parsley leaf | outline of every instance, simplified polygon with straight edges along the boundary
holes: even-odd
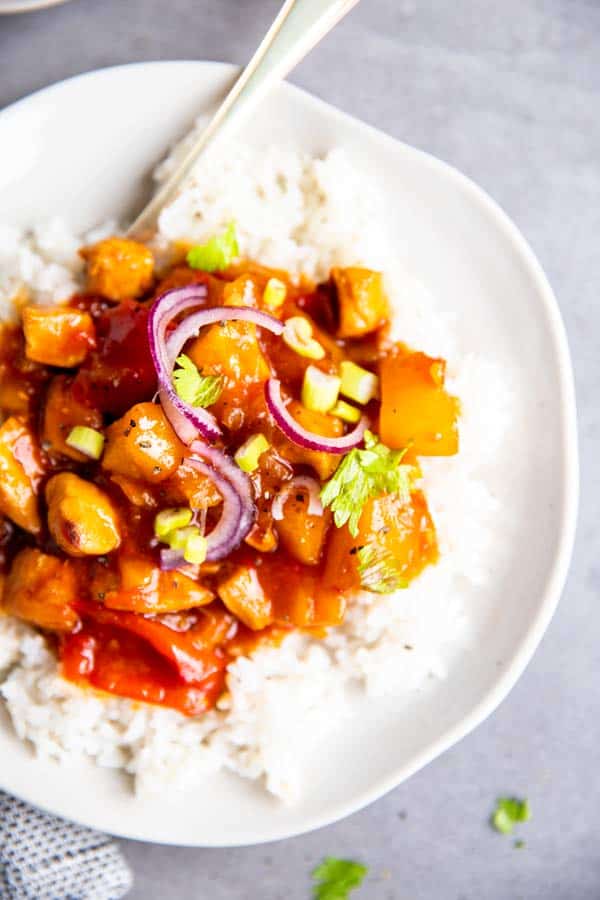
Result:
[[[384,551],[379,551],[375,544],[369,543],[357,549],[358,562],[358,570],[361,580],[361,587],[369,591],[382,594],[388,594],[400,589],[408,587],[408,581],[402,578],[398,570],[397,564],[392,555]]]
[[[318,882],[313,889],[314,900],[347,900],[350,892],[360,886],[368,870],[366,866],[353,861],[327,857],[312,873],[313,879]]]
[[[205,244],[192,247],[187,254],[187,263],[191,268],[201,270],[209,273],[226,269],[239,254],[239,249],[235,229],[235,223],[231,222],[223,233],[213,237]]]
[[[531,814],[529,804],[526,799],[522,800],[514,798],[498,798],[496,807],[491,820],[493,827],[498,831],[504,834],[511,834],[516,823],[529,820]]]
[[[358,525],[364,505],[370,498],[384,494],[398,493],[408,500],[416,471],[414,466],[401,464],[407,450],[391,450],[379,441],[376,435],[366,430],[364,437],[365,449],[352,449],[344,458],[332,477],[324,486],[320,495],[323,506],[330,506],[334,514],[335,526],[340,527],[347,523],[351,534],[354,538],[358,533]]]
[[[207,407],[215,403],[222,391],[222,377],[213,375],[203,376],[191,359],[183,353],[177,358],[176,362],[180,368],[176,368],[173,373],[173,380],[175,389],[180,399],[191,406],[202,407]]]

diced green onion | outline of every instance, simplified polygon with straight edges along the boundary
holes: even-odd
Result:
[[[326,413],[334,406],[338,398],[341,382],[340,378],[322,371],[313,365],[309,365],[305,371],[300,402],[308,409],[319,412]]]
[[[88,457],[95,460],[100,459],[103,451],[105,439],[103,434],[96,430],[86,426],[77,426],[72,428],[66,440],[66,444],[76,450]]]
[[[340,392],[351,399],[361,404],[365,404],[376,397],[379,391],[379,380],[377,376],[350,361],[346,360],[340,364],[341,380],[341,385]]]
[[[192,519],[192,511],[188,508],[172,508],[163,510],[156,515],[154,522],[154,532],[156,537],[161,540],[168,538],[169,534],[188,525]]]
[[[329,414],[337,417],[348,423],[357,423],[361,417],[361,411],[343,400],[338,400],[338,401],[333,408],[329,410]]]
[[[249,473],[254,471],[258,466],[260,457],[270,446],[269,442],[261,432],[249,438],[236,452],[234,456],[236,462],[242,470]]]
[[[282,336],[284,341],[290,348],[303,357],[317,360],[322,359],[325,355],[325,351],[321,344],[312,337],[313,331],[311,324],[307,319],[301,316],[295,316],[285,320],[284,330]]]
[[[201,534],[200,530],[198,526],[190,525],[189,526],[176,529],[168,534],[165,539],[165,542],[174,550],[183,550],[185,547],[190,537]]]
[[[191,564],[201,565],[205,560],[207,553],[207,539],[200,533],[195,533],[189,535],[186,541],[183,553],[185,561]]]
[[[278,310],[283,304],[286,298],[287,290],[285,283],[276,278],[270,278],[265,287],[263,298],[263,302],[265,306],[269,311],[274,312]]]
[[[239,248],[236,236],[235,224],[231,222],[227,227],[224,232],[209,239],[205,244],[192,247],[186,256],[189,267],[207,272],[221,271],[227,268],[239,254]]]

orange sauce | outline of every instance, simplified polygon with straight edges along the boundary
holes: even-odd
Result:
[[[176,709],[187,715],[197,715],[214,706],[224,690],[227,663],[265,643],[276,645],[295,627],[320,637],[342,621],[353,591],[361,587],[356,549],[371,539],[380,551],[394,556],[406,583],[438,558],[435,531],[424,495],[416,489],[406,501],[384,496],[368,502],[361,517],[358,537],[333,525],[330,513],[317,522],[309,520],[302,495],[290,498],[286,523],[279,529],[270,512],[273,497],[294,474],[328,477],[340,461],[327,454],[308,452],[290,444],[271,420],[264,401],[264,380],[274,371],[296,406],[307,361],[267,333],[235,351],[236,330],[205,332],[190,353],[198,364],[208,361],[229,378],[221,403],[225,449],[233,453],[243,440],[260,429],[273,445],[252,477],[259,516],[246,542],[224,561],[202,566],[196,574],[160,573],[158,543],[154,536],[153,519],[159,509],[184,505],[192,492],[206,499],[208,529],[221,513],[212,488],[185,474],[185,449],[179,473],[157,483],[108,470],[68,448],[64,439],[74,423],[106,429],[135,405],[152,401],[158,387],[147,340],[148,309],[153,298],[168,288],[193,283],[205,284],[209,292],[204,305],[219,305],[227,295],[227,283],[241,276],[252,278],[258,295],[272,276],[286,283],[289,292],[280,316],[310,315],[326,356],[316,364],[325,371],[335,371],[341,359],[352,358],[381,376],[384,396],[366,409],[390,447],[411,444],[411,462],[421,453],[456,453],[458,403],[444,391],[444,362],[397,347],[382,353],[375,333],[352,340],[336,338],[338,315],[334,285],[293,284],[286,274],[248,262],[214,277],[178,264],[140,300],[125,299],[116,304],[94,295],[76,295],[70,305],[92,317],[96,338],[83,363],[70,371],[29,361],[20,327],[0,326],[0,414],[21,416],[48,452],[36,456],[36,489],[41,499],[48,476],[69,470],[98,485],[117,510],[122,536],[120,547],[106,558],[72,559],[60,552],[47,531],[45,500],[39,499],[42,532],[34,537],[0,515],[0,587],[23,546],[64,559],[76,578],[75,627],[67,633],[46,632],[57,648],[64,677],[93,689]],[[219,600],[219,588],[227,578],[235,596],[235,572],[243,570],[254,586],[262,627],[254,631]],[[342,433],[342,421],[303,410],[312,420],[323,419],[325,432]],[[244,326],[242,337],[254,335],[254,326]],[[35,595],[30,620],[35,623]]]

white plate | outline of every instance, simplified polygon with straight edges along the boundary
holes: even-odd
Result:
[[[66,0],[0,0],[0,14],[4,14],[28,12],[60,4],[68,1]]]
[[[241,140],[290,142],[309,152],[320,153],[341,144],[384,182],[400,247],[429,289],[457,313],[463,344],[502,359],[517,382],[519,402],[509,442],[489,479],[499,499],[515,507],[515,531],[497,535],[498,556],[494,586],[472,612],[477,644],[458,658],[447,680],[422,693],[408,706],[390,701],[356,701],[355,715],[308,763],[306,795],[300,805],[289,808],[269,797],[260,787],[226,774],[211,778],[202,791],[135,799],[125,778],[90,766],[64,768],[35,759],[7,727],[0,727],[1,787],[53,812],[109,832],[150,841],[201,846],[225,846],[273,840],[319,827],[364,806],[395,786],[464,736],[487,716],[507,694],[533,654],[554,611],[565,578],[574,536],[578,485],[575,409],[571,366],[563,326],[551,289],[529,247],[507,217],[478,187],[447,165],[356,121],[285,83],[264,105]],[[53,86],[13,106],[0,115],[0,209],[4,220],[27,224],[61,213],[77,228],[88,227],[127,209],[156,161],[201,111],[207,111],[233,76],[233,68],[216,63],[181,62],[144,64],[100,71]]]

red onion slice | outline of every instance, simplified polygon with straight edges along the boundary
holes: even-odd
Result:
[[[175,361],[187,341],[197,336],[202,328],[208,325],[228,321],[243,321],[253,324],[270,331],[276,335],[282,335],[284,328],[283,323],[268,313],[250,307],[222,306],[199,311],[188,316],[181,322],[169,337],[166,343],[167,355]]]
[[[179,569],[187,564],[181,551],[175,550],[168,548],[163,548],[160,552],[160,567],[162,571],[171,571]]]
[[[299,424],[288,411],[281,394],[281,382],[274,378],[270,378],[265,385],[265,394],[268,408],[276,423],[286,437],[294,443],[307,449],[336,454],[343,454],[356,447],[361,443],[363,435],[368,426],[368,419],[363,415],[360,421],[352,431],[342,437],[330,438],[310,432]]]
[[[271,508],[271,513],[274,520],[279,521],[284,518],[284,506],[290,494],[302,489],[306,490],[308,495],[309,501],[307,511],[309,515],[318,516],[322,516],[324,511],[320,498],[320,487],[316,480],[308,476],[297,476],[283,486],[273,501]]]
[[[185,403],[178,395],[172,383],[172,373],[176,360],[187,341],[198,334],[204,326],[230,320],[246,321],[267,329],[276,334],[282,334],[283,324],[272,316],[259,310],[245,307],[219,307],[201,310],[185,318],[167,339],[166,331],[173,319],[187,309],[201,304],[207,297],[206,285],[194,285],[169,291],[157,298],[150,311],[148,326],[150,348],[159,383],[159,396],[165,412],[181,440],[189,445],[201,434],[205,439],[214,441],[222,434],[216,420],[208,410]]]
[[[223,508],[220,520],[207,537],[207,561],[215,561],[226,557],[241,543],[253,525],[256,515],[252,485],[246,474],[228,457],[217,449],[196,441],[191,446],[193,455],[187,459],[187,463],[212,480],[223,497]]]
[[[214,440],[220,436],[220,430],[213,415],[201,407],[194,407],[181,400],[175,391],[172,381],[172,373],[175,360],[170,358],[167,352],[166,341],[167,329],[172,320],[186,310],[199,305],[207,299],[207,286],[200,284],[196,284],[191,286],[168,291],[157,298],[151,308],[148,320],[148,333],[150,349],[159,384],[159,396],[165,412],[173,427],[182,441],[188,445],[201,433],[206,439]]]

